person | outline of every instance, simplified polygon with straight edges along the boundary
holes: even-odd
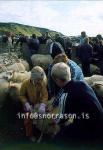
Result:
[[[49,37],[49,33],[47,31],[46,33],[42,33],[42,34],[43,35],[38,38],[41,45],[42,44],[46,44],[47,41]]]
[[[33,111],[37,109],[35,108],[38,108],[40,114],[45,113],[45,109],[48,98],[47,85],[47,79],[44,71],[41,67],[37,66],[35,68],[34,66],[32,70],[31,71],[31,75],[30,79],[24,81],[21,86],[20,93],[21,100],[23,104],[25,114],[26,113],[28,112],[29,114]],[[24,125],[26,130],[26,135],[31,141],[35,141],[35,136],[33,134],[33,120],[29,117],[25,117],[24,121]]]
[[[32,37],[29,39],[28,44],[28,45],[31,55],[32,57],[32,55],[37,53],[39,49],[40,45],[40,43],[35,34],[32,34]]]
[[[98,54],[100,47],[100,43],[98,38],[94,38],[93,41],[94,41],[93,48],[93,57],[97,59],[98,59]]]
[[[50,37],[48,37],[48,40],[46,42],[46,49],[47,53],[50,53],[50,46],[53,42],[52,38]]]
[[[90,65],[93,54],[93,48],[89,43],[89,38],[85,38],[84,41],[85,42],[81,45],[80,46],[78,50],[78,56],[80,60],[82,65],[82,69],[85,76],[89,76],[90,74]]]
[[[72,58],[72,43],[70,38],[68,37],[66,37],[65,42],[65,52],[70,59]]]
[[[25,35],[23,34],[22,33],[17,41],[16,40],[15,46],[17,46],[20,42],[20,45],[21,47],[23,43],[27,43],[27,39]]]
[[[20,45],[20,50],[22,54],[24,59],[29,63],[30,71],[32,69],[33,65],[31,59],[31,53],[29,49],[28,44],[29,38],[26,36],[22,34],[21,34],[14,47],[16,48],[18,45],[19,43]]]
[[[55,41],[61,44],[64,50],[65,50],[65,39],[61,36],[59,34],[55,34]]]
[[[50,97],[56,96],[59,91],[59,89],[55,84],[53,81],[52,77],[51,76],[51,72],[53,65],[57,63],[62,62],[66,63],[70,68],[71,74],[71,78],[77,80],[84,80],[84,76],[82,71],[80,67],[73,61],[70,59],[68,59],[67,55],[63,53],[60,53],[62,54],[58,54],[57,57],[56,55],[54,59],[53,64],[50,65],[48,71],[48,89]]]
[[[100,40],[100,43],[98,51],[99,63],[100,70],[100,74],[103,75],[103,40]]]
[[[6,32],[4,36],[2,38],[2,47],[4,50],[2,51],[8,51],[6,52],[10,53],[13,47],[12,42],[12,34],[10,32]]]
[[[95,37],[98,38],[99,40],[103,40],[102,36],[103,35],[99,34]]]
[[[81,34],[80,40],[80,44],[81,46],[84,42],[84,40],[87,36],[85,31],[82,31]]]
[[[71,78],[70,67],[68,67],[68,65],[62,62],[55,64],[52,68],[51,74],[54,81],[60,88],[62,88],[61,94],[58,99],[54,99],[53,104],[52,102],[52,107],[59,107],[60,109],[59,115],[60,114],[64,115],[63,116],[62,120],[59,116],[56,121],[56,122],[61,128],[60,132],[57,135],[58,138],[68,139],[68,137],[80,137],[82,138],[97,137],[101,136],[98,134],[102,134],[103,118],[103,109],[96,96],[94,92],[90,86],[86,83],[83,81],[72,80]],[[67,120],[68,122],[69,117],[70,113],[71,115],[75,114],[75,118],[74,116],[73,121],[70,125],[66,125]],[[66,119],[65,115],[68,116]]]
[[[12,34],[10,32],[8,35],[8,43],[7,41],[8,52],[10,53],[13,47],[12,42],[13,38],[12,40]]]
[[[65,53],[65,52],[62,46],[59,42],[54,41],[50,39],[48,45],[48,52],[51,56],[53,60],[55,57],[56,56],[59,54],[64,53]],[[51,73],[52,64],[51,64],[49,65],[48,66],[48,70],[47,68],[48,72],[47,70],[48,74],[47,72],[48,76],[48,84],[49,98],[53,97],[51,96],[54,95],[56,94],[56,92],[54,89],[52,92],[51,87],[53,87],[54,85],[53,81],[52,83],[50,72]],[[57,87],[57,91],[58,91],[58,87],[55,85],[56,89]]]
[[[49,54],[51,55],[52,59],[56,58],[54,57],[61,53],[65,53],[65,52],[62,46],[59,42],[53,41],[52,41],[49,46]]]

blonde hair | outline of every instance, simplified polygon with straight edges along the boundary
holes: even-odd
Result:
[[[55,56],[53,63],[54,64],[61,62],[67,63],[68,62],[68,58],[66,54],[62,53],[63,54],[57,54],[59,55]]]
[[[36,66],[32,68],[31,72],[36,72],[40,73],[44,72],[43,68],[40,67],[40,66]]]

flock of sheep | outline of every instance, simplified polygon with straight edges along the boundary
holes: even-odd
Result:
[[[15,101],[15,98],[19,97],[19,93],[22,82],[26,79],[29,79],[30,77],[30,72],[29,65],[26,60],[22,60],[17,58],[16,55],[17,54],[11,53],[11,55],[7,53],[5,53],[0,55],[0,107],[2,107],[3,103],[7,97],[7,93],[9,93],[9,94],[14,101]],[[90,77],[85,77],[85,82],[86,82],[92,87],[94,91],[100,99],[102,104],[103,104],[103,76],[94,74]],[[45,69],[43,70],[46,70],[49,64],[52,63],[52,57],[51,59],[50,55],[36,54],[34,55],[33,55],[31,59],[33,64],[33,66],[39,65]],[[95,68],[95,66],[92,66],[94,72],[97,71],[98,68]],[[48,131],[49,132],[53,130],[54,132],[54,128],[55,127],[51,126],[51,130]],[[58,129],[57,126],[55,132]],[[45,131],[47,132],[47,131],[47,127]],[[11,58],[12,57],[14,58]]]

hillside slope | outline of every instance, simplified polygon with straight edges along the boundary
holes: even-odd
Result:
[[[18,34],[16,35],[20,34],[31,35],[34,33],[38,36],[42,35],[40,34],[42,33],[49,32],[52,37],[54,35],[59,32],[54,31],[44,28],[35,27],[21,24],[15,23],[0,23],[0,34],[4,34],[6,32],[10,32],[14,34]]]

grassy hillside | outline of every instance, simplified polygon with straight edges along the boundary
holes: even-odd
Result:
[[[0,34],[4,34],[6,32],[11,32],[11,33],[19,35],[18,34],[32,35],[34,33],[38,36],[42,35],[40,34],[42,33],[49,32],[51,35],[52,36],[56,34],[57,32],[58,34],[58,32],[43,28],[36,27],[25,25],[20,24],[16,23],[0,23]]]

